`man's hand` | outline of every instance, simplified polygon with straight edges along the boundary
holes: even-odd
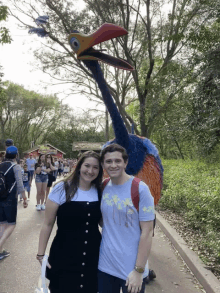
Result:
[[[143,281],[143,274],[136,272],[138,271],[133,270],[128,276],[126,282],[126,286],[128,286],[128,292],[133,293],[137,293],[141,290]]]

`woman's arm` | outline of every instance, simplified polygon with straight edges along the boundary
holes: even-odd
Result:
[[[56,219],[57,211],[59,207],[59,205],[58,204],[53,202],[49,199],[48,198],[46,205],[45,216],[43,224],[41,230],[39,238],[38,255],[44,255],[50,235],[51,233]]]

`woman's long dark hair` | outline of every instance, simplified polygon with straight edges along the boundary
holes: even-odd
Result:
[[[53,158],[51,154],[47,154],[45,158],[45,160],[46,164],[45,164],[48,169],[50,166],[49,162],[48,164],[47,162],[47,158],[50,158],[51,160],[51,164],[54,166]]]
[[[64,182],[64,186],[66,194],[66,201],[69,202],[74,196],[79,186],[80,174],[80,170],[82,165],[85,160],[86,159],[92,157],[98,160],[99,164],[99,171],[98,175],[91,183],[97,190],[99,195],[101,191],[101,186],[103,173],[103,169],[101,165],[100,156],[100,155],[93,151],[87,151],[82,154],[79,159],[76,166],[74,171],[67,178],[63,180]]]
[[[44,156],[45,156],[45,164],[46,162],[46,155],[44,154],[40,154],[40,156],[39,156],[37,164],[41,165],[39,164],[43,163],[41,161],[41,157]]]
[[[45,166],[46,164],[46,155],[45,154],[41,154],[40,153],[37,163],[35,165],[35,171],[36,169],[36,168],[40,166],[42,162],[41,161],[41,157],[44,155],[45,155]]]

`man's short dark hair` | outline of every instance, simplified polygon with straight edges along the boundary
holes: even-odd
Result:
[[[6,159],[15,159],[17,155],[18,154],[12,154],[6,153],[5,156]]]
[[[12,139],[7,139],[5,142],[5,146],[8,147],[13,145],[14,144]]]
[[[125,163],[128,161],[128,155],[126,149],[119,145],[119,144],[114,143],[112,144],[111,144],[104,148],[101,152],[100,156],[101,156],[100,158],[102,163],[103,163],[105,154],[109,152],[111,152],[109,153],[115,152],[117,151],[122,153],[122,156]]]

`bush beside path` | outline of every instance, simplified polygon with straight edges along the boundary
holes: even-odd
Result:
[[[190,248],[197,252],[201,259],[212,272],[220,279],[220,163],[211,164],[200,161],[182,160],[163,160],[164,172],[164,186],[161,199],[157,209],[160,214],[172,225],[188,244]]]

